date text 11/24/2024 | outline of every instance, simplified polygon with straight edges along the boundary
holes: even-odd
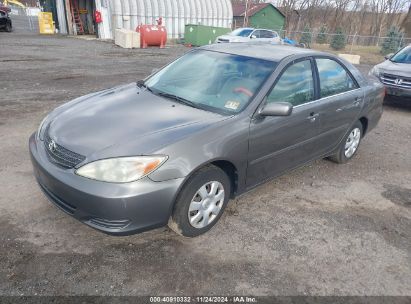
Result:
[[[234,296],[230,297],[222,296],[197,296],[193,297],[185,296],[156,296],[154,297],[150,297],[150,303],[257,303],[257,299],[255,297],[243,296]]]

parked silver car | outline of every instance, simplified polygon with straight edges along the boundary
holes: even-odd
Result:
[[[279,44],[281,44],[282,40],[276,31],[265,29],[243,28],[239,28],[228,34],[217,37],[216,43],[221,43],[238,42],[236,43],[245,42],[255,41],[262,42],[269,42]]]
[[[411,45],[408,45],[394,54],[390,54],[386,56],[386,61],[375,66],[373,68],[369,73],[375,76],[383,83],[386,88],[387,95],[390,95],[407,98],[407,99],[411,98]]]
[[[121,235],[136,233],[168,224],[175,232],[191,237],[204,233],[214,226],[222,214],[229,200],[281,174],[319,158],[329,157],[339,163],[345,163],[355,155],[363,136],[375,127],[381,116],[384,90],[380,83],[367,80],[354,66],[332,55],[299,48],[261,44],[216,44],[193,50],[144,80],[80,97],[52,111],[42,122],[37,132],[30,137],[29,145],[35,176],[42,190],[55,205],[87,225],[110,234]]]

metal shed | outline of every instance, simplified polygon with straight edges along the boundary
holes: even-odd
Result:
[[[264,28],[271,29],[279,31],[284,29],[285,23],[285,15],[276,7],[271,3],[258,3],[250,5],[246,10],[246,5],[240,4],[233,5],[234,25],[235,28],[241,27],[245,27],[249,26],[257,28]]]
[[[140,24],[156,24],[156,20],[162,16],[163,24],[167,30],[169,38],[178,38],[183,36],[186,24],[198,24],[219,27],[227,27],[231,28],[233,15],[231,0],[96,0],[96,7],[107,8],[109,17],[111,15],[110,25],[105,27],[110,29],[112,37],[116,28],[124,28],[133,30]],[[106,32],[101,34],[105,39],[110,34]],[[100,28],[103,29],[104,25]]]

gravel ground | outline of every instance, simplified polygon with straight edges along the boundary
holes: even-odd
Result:
[[[55,107],[75,97],[94,91],[137,80],[186,51],[185,47],[173,47],[165,49],[123,50],[110,43],[55,36],[41,36],[25,31],[17,19],[14,33],[0,33],[0,185],[0,295],[155,295],[217,295],[247,294],[260,295],[411,295],[411,107],[399,102],[387,101],[383,116],[377,128],[365,137],[356,157],[347,165],[338,165],[325,160],[319,160],[265,184],[231,202],[219,223],[208,234],[192,239],[181,238],[166,228],[128,237],[111,237],[93,230],[63,213],[47,201],[34,180],[27,147],[28,139],[46,113]],[[366,73],[370,66],[359,66]]]

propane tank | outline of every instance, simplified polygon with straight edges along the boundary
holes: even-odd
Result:
[[[160,48],[164,48],[166,44],[167,40],[167,32],[165,27],[161,25],[162,23],[162,18],[160,17],[157,21],[158,25],[146,25],[140,24],[136,29],[136,31],[140,33],[140,44],[141,48],[146,48],[149,46],[159,46]]]

